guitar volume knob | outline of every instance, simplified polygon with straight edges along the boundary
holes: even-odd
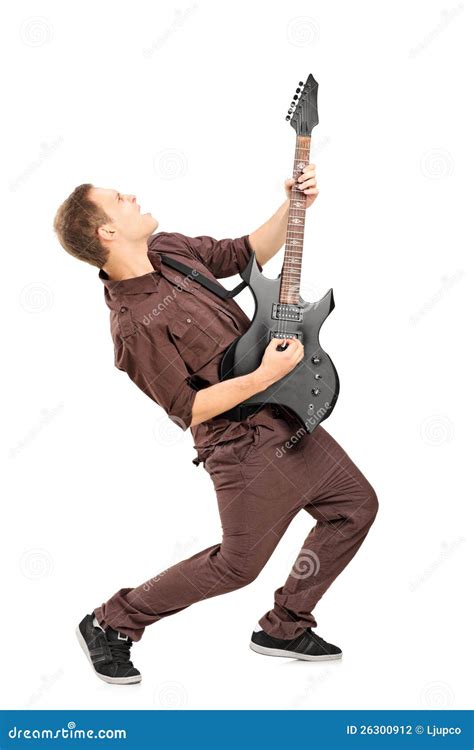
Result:
[[[321,358],[315,355],[316,356],[313,356],[311,360],[313,364],[320,364],[321,362]]]

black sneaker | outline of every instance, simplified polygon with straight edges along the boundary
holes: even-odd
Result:
[[[93,623],[95,616],[94,613],[85,616],[75,630],[80,644],[98,677],[106,682],[116,684],[128,684],[140,682],[142,678],[140,672],[135,668],[130,660],[130,649],[133,643],[131,639],[118,631],[109,627],[105,630]]]
[[[338,659],[342,657],[342,652],[340,648],[327,642],[319,636],[314,633],[309,627],[301,634],[294,639],[287,640],[275,638],[267,634],[264,630],[257,626],[252,635],[250,644],[250,648],[258,653],[271,656],[279,656],[311,661],[328,660]]]

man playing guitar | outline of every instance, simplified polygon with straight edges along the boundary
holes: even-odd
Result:
[[[307,164],[298,177],[285,180],[286,200],[266,223],[250,234],[236,239],[216,240],[209,236],[189,237],[179,233],[155,232],[159,222],[149,213],[142,214],[135,195],[87,185],[79,185],[57,211],[54,227],[61,245],[73,256],[98,268],[110,317],[116,364],[183,430],[190,429],[197,452],[194,464],[203,464],[214,484],[223,532],[222,539],[133,588],[121,588],[110,598],[89,611],[77,628],[78,638],[98,677],[110,683],[125,684],[141,681],[141,675],[130,660],[130,646],[141,638],[146,627],[201,600],[238,589],[253,581],[265,565],[294,516],[303,508],[317,522],[309,533],[286,581],[275,591],[273,607],[261,616],[251,636],[250,647],[258,653],[315,661],[340,658],[342,651],[312,631],[317,626],[312,612],[320,598],[358,550],[374,520],[378,505],[375,491],[347,454],[320,424],[312,433],[296,437],[300,426],[289,412],[269,403],[238,422],[219,416],[289,374],[303,358],[304,345],[298,339],[289,339],[287,348],[279,352],[280,339],[271,339],[259,366],[250,374],[219,381],[219,363],[226,348],[249,328],[250,320],[233,299],[221,300],[190,278],[186,278],[161,262],[160,252],[191,265],[213,280],[241,274],[253,252],[261,269],[284,244],[291,191],[298,190],[309,208],[318,196],[314,164]],[[114,534],[114,516],[109,531]]]

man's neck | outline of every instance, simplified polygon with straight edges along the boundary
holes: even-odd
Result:
[[[109,259],[103,267],[103,269],[111,281],[120,281],[141,276],[152,272],[155,270],[148,257],[148,246],[146,242],[137,246],[130,246],[114,252],[114,257]]]

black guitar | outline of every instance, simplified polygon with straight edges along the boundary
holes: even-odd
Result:
[[[339,378],[330,357],[322,349],[319,342],[319,332],[323,323],[334,307],[333,290],[329,290],[321,300],[311,303],[306,302],[299,296],[305,220],[306,197],[294,186],[291,192],[286,240],[282,271],[276,279],[268,279],[259,271],[254,252],[241,277],[249,285],[255,301],[255,313],[250,326],[244,335],[235,340],[225,352],[220,365],[220,380],[248,374],[259,366],[266,347],[272,338],[299,338],[304,345],[304,357],[292,371],[262,392],[243,402],[238,406],[257,405],[272,403],[288,408],[310,434],[331,413],[337,400],[339,389]],[[310,73],[303,88],[297,88],[286,117],[297,133],[293,171],[293,176],[296,180],[309,161],[312,128],[318,124],[317,96],[318,84]]]

